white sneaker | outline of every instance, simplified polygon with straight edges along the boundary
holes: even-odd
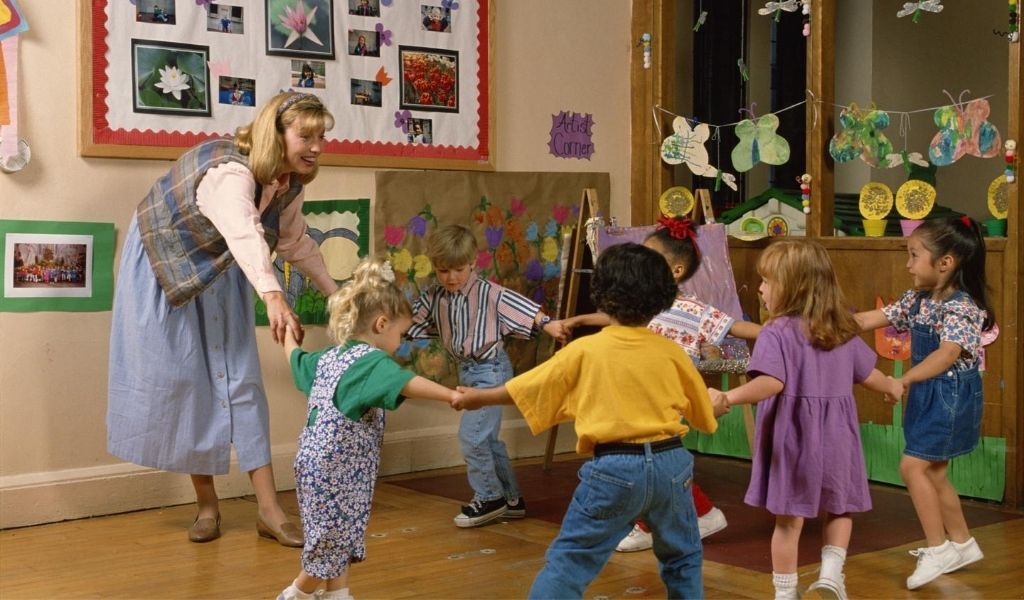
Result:
[[[700,533],[700,538],[703,539],[727,527],[727,522],[723,512],[715,506],[706,514],[698,518],[698,525]]]
[[[958,555],[957,560],[943,571],[943,573],[950,573],[970,564],[980,561],[984,556],[974,536],[966,542],[962,543],[951,542]]]
[[[809,586],[807,593],[816,592],[816,598],[831,600],[847,600],[847,598],[843,576],[841,575],[838,581],[826,577],[822,577]]]
[[[650,532],[646,532],[637,525],[634,525],[634,527],[627,536],[621,540],[615,549],[618,552],[636,552],[650,549],[653,545],[653,537]]]
[[[954,564],[958,561],[960,556],[949,540],[938,546],[922,548],[910,551],[911,555],[918,556],[917,565],[913,574],[907,578],[907,588],[912,591],[934,580],[944,573],[949,571]]]

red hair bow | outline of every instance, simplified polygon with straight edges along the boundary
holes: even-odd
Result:
[[[662,215],[658,220],[659,229],[664,228],[669,229],[669,234],[673,239],[682,240],[689,239],[696,243],[697,234],[693,222],[687,218],[675,218]]]
[[[971,228],[971,222],[970,218],[966,215],[963,215],[960,219],[961,221],[966,227]]]

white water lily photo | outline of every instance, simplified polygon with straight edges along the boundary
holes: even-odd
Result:
[[[206,116],[211,115],[208,62],[209,47],[174,43],[132,39],[133,86],[133,111],[141,113],[179,114]]]
[[[279,55],[310,58],[334,58],[333,12],[333,0],[266,0],[266,51],[268,55]]]

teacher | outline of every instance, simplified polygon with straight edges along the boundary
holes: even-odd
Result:
[[[187,534],[192,542],[207,542],[220,537],[220,516],[213,476],[228,473],[232,444],[241,470],[248,471],[258,502],[257,531],[285,546],[302,547],[303,535],[278,504],[270,453],[268,404],[262,381],[255,334],[253,290],[264,300],[274,342],[283,343],[286,325],[301,335],[302,329],[273,272],[271,255],[274,251],[309,277],[325,296],[336,290],[316,242],[307,235],[302,209],[304,185],[316,178],[326,130],[333,128],[334,118],[315,95],[288,92],[273,96],[249,125],[238,128],[234,137],[206,140],[186,151],[156,183],[134,212],[123,248],[112,312],[107,426],[109,453],[132,463],[191,475],[199,511]]]

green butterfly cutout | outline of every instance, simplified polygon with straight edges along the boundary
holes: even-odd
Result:
[[[790,154],[789,143],[775,132],[780,123],[778,117],[773,114],[768,114],[754,120],[746,119],[738,123],[735,130],[736,134],[740,141],[732,151],[731,156],[735,170],[741,172],[749,171],[755,165],[761,162],[773,165],[781,165],[788,161]]]

